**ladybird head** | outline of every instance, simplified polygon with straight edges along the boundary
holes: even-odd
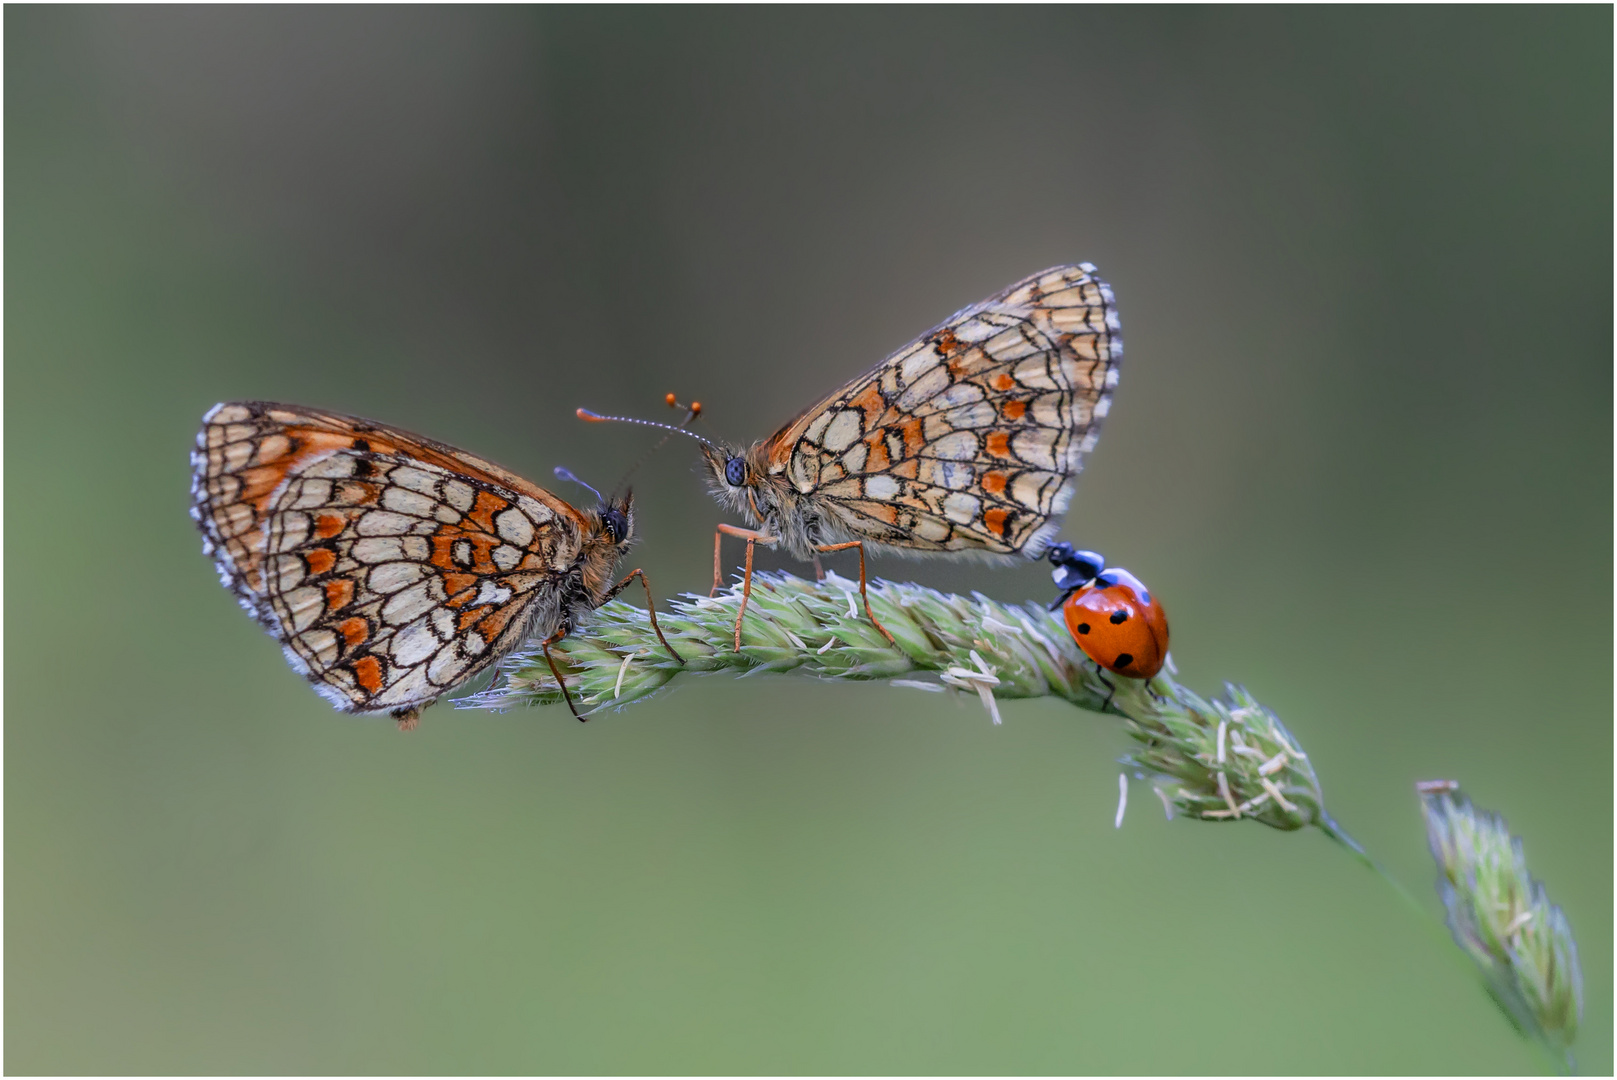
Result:
[[[1062,542],[1051,546],[1046,556],[1055,568],[1052,572],[1052,577],[1058,588],[1069,592],[1100,576],[1105,565],[1104,557],[1095,552],[1075,550],[1070,543]]]

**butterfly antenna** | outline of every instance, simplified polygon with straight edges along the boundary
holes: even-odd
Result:
[[[669,407],[684,410],[687,415],[676,425],[666,425],[643,421],[630,420],[626,418],[601,417],[582,409],[577,412],[581,418],[592,420],[622,420],[629,422],[641,423],[666,429],[664,435],[634,462],[614,489],[615,493],[624,489],[632,476],[647,460],[667,443],[670,434],[677,432],[701,439],[685,427],[701,415],[702,405],[694,400],[688,405],[681,405],[674,393],[668,393],[664,398]],[[704,443],[712,444],[702,439]]]
[[[702,412],[701,402],[693,401],[688,405],[683,405],[679,403],[675,394],[671,392],[665,395],[665,401],[668,406],[677,410],[686,410],[686,415],[676,426],[682,429],[700,416]]]
[[[706,445],[718,449],[717,444],[682,427],[634,418],[602,415],[583,408],[574,410],[580,419],[590,422],[622,422],[657,428],[669,432],[682,434]]]
[[[607,505],[607,501],[598,490],[578,477],[565,467],[557,466],[553,471],[555,476],[559,479],[577,484],[592,492],[603,506]]]

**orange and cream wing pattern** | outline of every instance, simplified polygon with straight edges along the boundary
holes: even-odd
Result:
[[[275,403],[222,403],[206,415],[193,452],[192,510],[223,581],[247,611],[281,642],[288,661],[340,710],[358,713],[412,714],[492,663],[515,645],[552,594],[542,586],[578,561],[581,517],[568,503],[492,464],[441,443],[358,418]]]
[[[852,535],[902,548],[1037,557],[1052,540],[1069,503],[1083,455],[1093,448],[1117,378],[1123,348],[1113,293],[1089,263],[1048,269],[958,313],[784,428],[767,445],[770,472],[783,475],[805,497],[818,497]]]

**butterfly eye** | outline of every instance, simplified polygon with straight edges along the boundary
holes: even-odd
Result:
[[[628,531],[627,521],[622,512],[615,509],[610,509],[603,512],[602,516],[604,525],[610,539],[614,544],[622,542]]]
[[[725,464],[725,480],[729,485],[738,487],[743,485],[746,478],[746,471],[744,462],[739,458],[732,457]]]

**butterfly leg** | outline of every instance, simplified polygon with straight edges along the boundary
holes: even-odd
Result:
[[[775,544],[778,538],[765,532],[744,529],[722,523],[717,526],[715,542],[715,573],[714,590],[716,591],[720,580],[718,551],[721,533],[747,540],[742,600],[736,617],[734,635],[734,651],[740,652],[741,628],[750,593],[755,547],[757,543]]]
[[[649,588],[649,581],[642,569],[636,568],[606,594],[602,602],[604,603],[614,598],[625,589],[637,575],[645,588],[651,625],[663,646],[676,661],[682,665],[685,663],[682,657],[667,641],[657,622],[653,598]]]
[[[741,629],[745,611],[749,600],[756,540],[749,538],[746,543],[743,594],[734,626],[734,651],[739,653],[741,645]]]
[[[715,596],[722,582],[721,567],[721,545],[723,533],[723,529],[721,525],[715,532],[714,563],[713,582],[710,590],[709,597]]]
[[[823,567],[818,556],[818,552],[812,552],[812,562],[815,572],[816,578],[816,582],[823,582],[825,575]]]
[[[559,630],[540,643],[547,662],[571,712],[581,722],[587,722],[587,717],[580,714],[575,706],[562,676],[550,652],[550,646],[560,641],[565,636],[565,631]]]
[[[897,645],[895,639],[877,619],[870,607],[866,586],[865,552],[861,541],[853,541],[834,545],[820,545],[815,549],[819,552],[832,552],[849,548],[858,548],[860,561],[860,591],[867,615],[871,622],[891,644]]]

